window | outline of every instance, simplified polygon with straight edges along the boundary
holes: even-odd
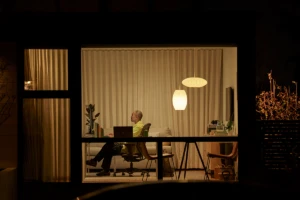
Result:
[[[68,90],[68,51],[65,49],[26,49],[24,53],[24,58],[25,62],[24,69],[24,89],[27,90]]]
[[[110,133],[114,125],[128,126],[132,125],[130,118],[132,111],[139,109],[144,113],[142,121],[146,123],[151,122],[150,135],[160,134],[160,129],[167,127],[173,137],[192,137],[205,136],[213,132],[207,132],[207,126],[214,120],[220,120],[226,125],[235,118],[233,127],[237,127],[237,83],[236,79],[237,71],[237,47],[160,47],[152,48],[148,47],[130,48],[120,48],[82,48],[82,64],[81,68],[82,80],[82,136],[86,137],[87,130],[85,110],[86,105],[95,104],[95,114],[100,112],[100,116],[95,120],[104,130],[104,134]],[[172,94],[179,87],[187,91],[188,97],[188,104],[185,111],[175,111],[172,105]],[[205,161],[207,160],[206,152],[221,153],[228,153],[228,149],[232,148],[232,144],[220,148],[219,144],[212,144],[199,141],[198,145]],[[196,75],[204,78],[209,82],[204,88],[188,88],[180,84],[183,79]],[[100,151],[102,144],[98,143],[84,144],[82,150],[83,161],[92,158]],[[196,148],[191,148],[187,167],[191,169],[199,169],[203,168],[198,156]],[[175,154],[175,166],[179,168],[181,157],[184,147],[182,142],[173,142],[171,152]],[[83,164],[83,178],[87,177],[86,181],[93,176],[101,167],[100,163],[95,167],[90,167]],[[118,167],[125,168],[127,163],[122,162],[122,156],[113,159],[111,170]],[[230,134],[237,135],[237,129],[230,127]],[[231,93],[226,95],[227,88],[231,88]],[[213,161],[212,170],[218,166]],[[134,165],[141,167],[141,162]]]
[[[66,182],[70,181],[70,100],[68,89],[68,49],[24,49],[24,86],[23,109],[23,122],[24,146],[24,180],[31,180],[48,182],[59,181]]]

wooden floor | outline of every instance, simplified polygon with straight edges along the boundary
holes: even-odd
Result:
[[[112,172],[109,176],[104,176],[102,177],[96,176],[96,172],[89,172],[91,173],[87,173],[86,177],[83,182],[86,183],[111,183],[120,182],[118,183],[127,182],[143,182],[142,177],[140,172],[135,172],[131,178],[128,174],[122,175],[122,173],[117,173],[115,177]],[[179,171],[176,171],[176,177],[164,177],[163,180],[168,180],[166,181],[173,180],[204,180],[204,171],[202,170],[189,170],[186,172],[186,176],[184,179],[184,171],[182,171],[180,175],[180,179],[176,179],[179,175]],[[147,181],[157,181],[156,172],[150,172],[150,176],[148,177]],[[210,178],[210,180],[215,180],[217,179]],[[146,181],[146,175],[143,180]]]

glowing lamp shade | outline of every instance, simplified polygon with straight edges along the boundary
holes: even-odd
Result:
[[[173,101],[173,106],[175,110],[185,110],[185,109],[187,105],[187,95],[185,91],[186,90],[175,90],[175,92],[173,94],[172,103]]]
[[[186,87],[190,87],[199,88],[204,86],[208,83],[207,82],[205,79],[197,77],[191,77],[184,79],[182,82],[182,84],[186,86]]]

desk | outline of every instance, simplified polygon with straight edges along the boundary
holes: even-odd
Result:
[[[183,142],[187,143],[187,142],[191,143],[200,142],[233,142],[238,141],[238,136],[200,136],[198,137],[146,137],[124,138],[82,138],[82,143],[101,142],[152,142],[156,142],[157,144],[157,153],[158,157],[157,164],[157,176],[158,180],[162,180],[163,178],[163,171],[162,146],[162,142]]]

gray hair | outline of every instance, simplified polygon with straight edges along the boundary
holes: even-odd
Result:
[[[143,115],[143,113],[139,110],[135,110],[134,112],[135,114],[139,119],[140,121],[142,119]]]

